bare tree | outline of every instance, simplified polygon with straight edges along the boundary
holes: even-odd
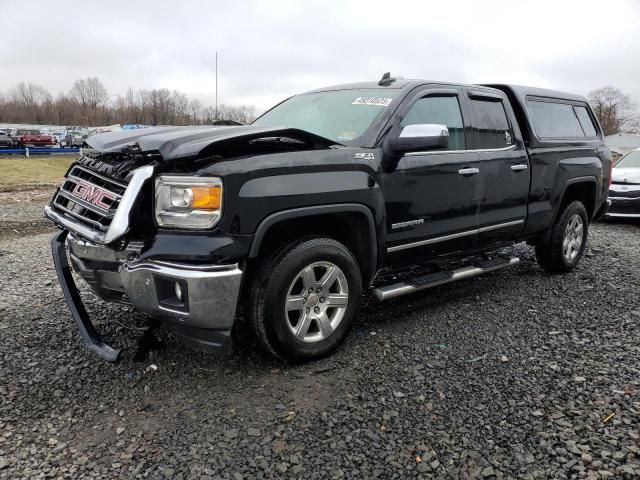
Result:
[[[172,91],[172,101],[174,109],[174,117],[173,123],[177,125],[184,125],[189,124],[189,113],[188,111],[189,101],[188,97],[184,94],[176,90]]]
[[[632,126],[637,120],[636,105],[631,101],[630,97],[617,88],[612,86],[605,86],[590,92],[588,96],[589,101],[601,125],[605,135],[609,135],[620,132],[623,128]]]
[[[189,112],[191,116],[190,123],[196,125],[200,123],[200,119],[202,112],[202,105],[200,101],[196,99],[194,99],[189,102]]]
[[[97,120],[99,107],[103,106],[109,98],[107,91],[101,81],[96,77],[87,77],[89,78],[76,80],[70,91],[70,96],[76,101],[80,108],[87,123],[94,124]]]
[[[253,106],[242,105],[238,106],[222,105],[216,110],[213,106],[205,105],[177,90],[170,91],[166,89],[140,90],[128,89],[125,95],[110,99],[105,88],[97,78],[78,79],[67,94],[59,94],[54,100],[46,89],[36,84],[21,82],[9,91],[9,95],[3,97],[0,91],[0,122],[15,123],[42,123],[64,125],[79,125],[94,126],[115,123],[127,123],[161,125],[211,124],[217,120],[231,120],[243,123],[250,123],[255,116],[255,110]]]
[[[38,123],[41,119],[41,115],[40,108],[44,102],[51,98],[50,93],[43,87],[37,84],[21,82],[10,91],[10,96],[17,107],[22,109],[22,115],[19,115],[20,121],[32,121]]]
[[[255,108],[252,106],[240,105],[242,106],[229,106],[225,105],[220,116],[219,114],[220,119],[226,120],[230,120],[245,124],[251,123],[255,118]]]

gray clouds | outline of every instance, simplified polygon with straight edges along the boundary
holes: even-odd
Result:
[[[378,78],[386,70],[405,77],[466,82],[508,82],[560,89],[583,94],[605,84],[616,85],[640,103],[640,3],[634,0],[517,2],[502,0],[457,2],[299,1],[290,0],[215,2],[182,0],[82,2],[60,1],[52,3],[31,0],[27,6],[0,0],[0,91],[6,91],[21,80],[42,84],[54,94],[68,90],[76,78],[99,76],[111,95],[123,94],[127,88],[176,88],[207,103],[212,102],[215,88],[215,51],[219,52],[220,101],[229,104],[251,103],[261,110],[291,94],[325,85]],[[25,10],[39,14],[23,21]]]

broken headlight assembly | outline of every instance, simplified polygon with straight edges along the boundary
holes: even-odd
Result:
[[[219,222],[222,212],[222,180],[216,177],[164,176],[158,176],[155,183],[155,218],[158,226],[168,228],[201,229],[209,229]]]

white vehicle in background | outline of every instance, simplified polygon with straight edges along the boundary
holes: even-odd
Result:
[[[78,148],[83,147],[86,136],[81,129],[68,129],[63,132],[63,141],[59,144],[63,147],[71,147],[69,148],[78,147]]]
[[[50,134],[58,145],[62,146],[64,139],[64,132],[60,131],[55,131]]]

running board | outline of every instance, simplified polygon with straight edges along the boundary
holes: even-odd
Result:
[[[407,294],[460,280],[477,276],[489,272],[510,266],[518,264],[521,260],[515,256],[507,259],[497,258],[482,262],[476,266],[471,266],[448,271],[444,271],[421,276],[411,279],[411,283],[403,282],[378,287],[373,290],[375,297],[380,301],[386,300]]]

